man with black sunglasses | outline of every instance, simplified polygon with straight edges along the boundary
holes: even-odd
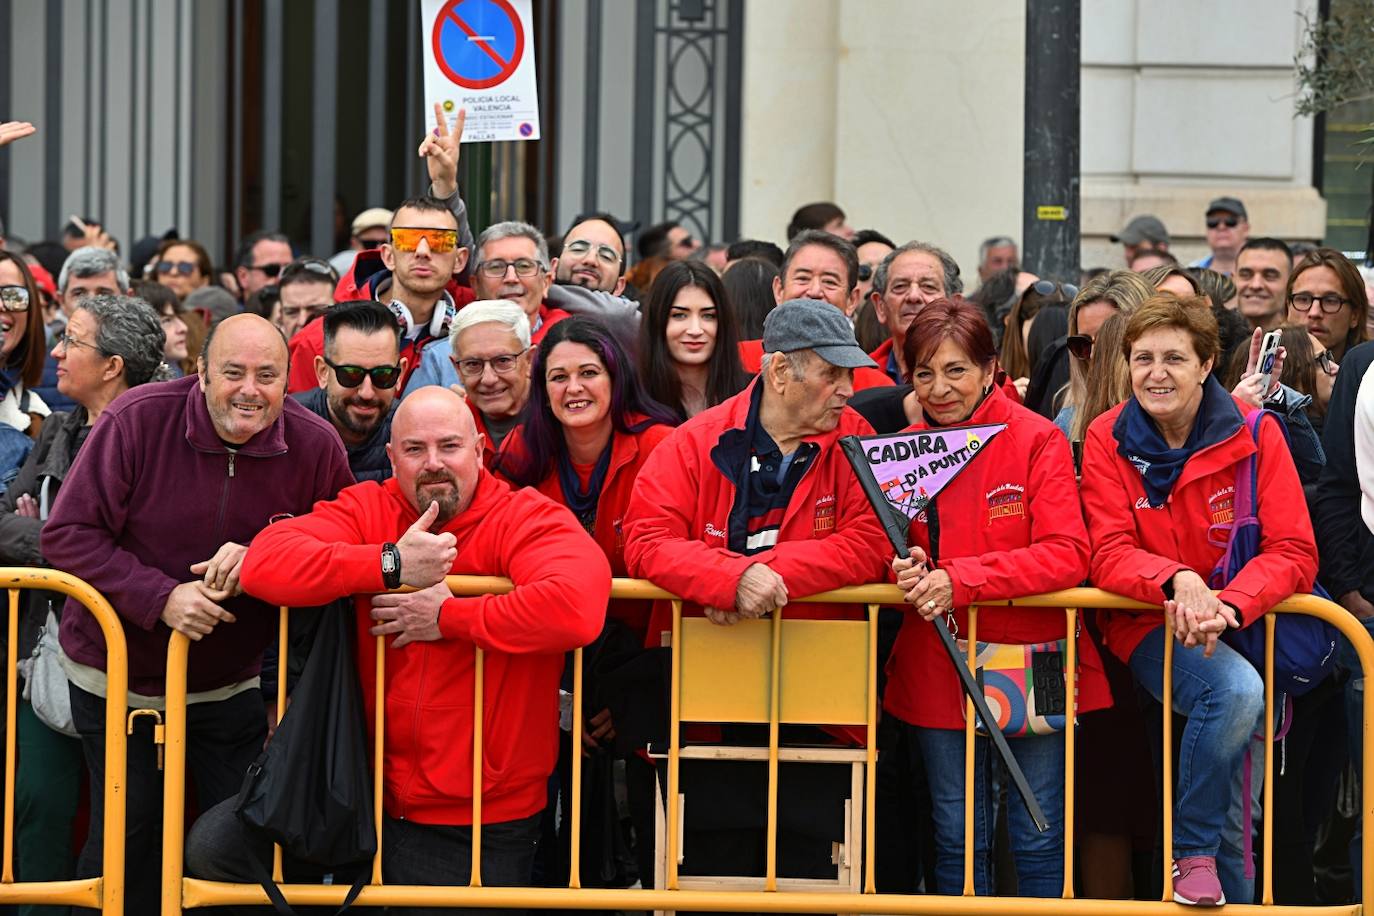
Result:
[[[383,481],[393,475],[386,450],[400,382],[407,362],[400,354],[400,329],[392,312],[379,302],[363,300],[337,304],[323,319],[324,353],[315,356],[313,368],[319,386],[294,396],[301,404],[329,422],[343,442],[354,479]]]
[[[1220,197],[1210,203],[1205,214],[1207,242],[1212,254],[1189,265],[1193,267],[1208,268],[1229,276],[1235,271],[1238,254],[1248,241],[1250,228],[1247,212],[1243,202],[1233,197]]]
[[[241,241],[235,255],[234,279],[237,283],[241,300],[246,302],[249,296],[266,286],[276,282],[283,268],[292,262],[294,257],[289,239],[283,233],[264,230],[250,234]]]

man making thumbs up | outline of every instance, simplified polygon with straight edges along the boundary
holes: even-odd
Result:
[[[558,687],[565,651],[591,642],[602,630],[611,574],[604,554],[568,510],[530,489],[515,490],[483,469],[481,436],[463,399],[447,389],[433,386],[416,390],[395,412],[388,451],[395,477],[349,487],[310,513],[271,525],[254,539],[241,567],[244,590],[269,602],[295,606],[320,604],[354,594],[359,628],[358,665],[370,726],[375,720],[375,647],[368,634],[389,640],[386,658],[383,869],[388,884],[467,884],[471,860],[473,691],[475,647],[485,651],[484,782],[482,792],[482,883],[509,886],[530,884],[540,815],[547,802],[547,782],[557,760]],[[444,582],[448,574],[501,575],[515,584],[508,594],[455,598]],[[405,593],[382,593],[404,585],[417,590]]]

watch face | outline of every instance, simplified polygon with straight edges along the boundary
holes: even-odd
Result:
[[[395,554],[390,550],[385,550],[382,555],[382,571],[388,574],[396,571],[397,566]]]

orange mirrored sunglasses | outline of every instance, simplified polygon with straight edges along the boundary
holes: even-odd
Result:
[[[456,229],[417,227],[393,227],[390,231],[391,243],[394,249],[404,252],[414,252],[422,239],[426,241],[431,252],[437,254],[451,252],[457,245],[458,233]]]

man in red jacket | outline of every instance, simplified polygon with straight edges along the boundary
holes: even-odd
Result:
[[[557,759],[559,682],[566,651],[591,642],[602,629],[611,577],[605,556],[569,511],[531,489],[514,490],[482,468],[480,435],[461,396],[430,386],[406,398],[394,416],[389,450],[395,477],[349,487],[308,514],[274,523],[253,540],[243,565],[243,588],[267,601],[292,606],[315,605],[355,594],[359,632],[358,663],[370,728],[375,721],[375,646],[369,635],[389,638],[386,656],[383,869],[387,884],[466,884],[469,879],[472,812],[473,682],[476,648],[485,652],[482,814],[482,879],[487,885],[529,885],[548,779]],[[447,574],[505,576],[515,583],[510,593],[455,598],[444,583]],[[418,589],[406,594],[376,594],[404,585]]]
[[[766,354],[761,376],[745,391],[691,419],[659,445],[641,468],[624,520],[626,562],[631,575],[647,578],[685,599],[684,614],[703,614],[721,626],[761,617],[782,605],[786,617],[862,618],[862,607],[788,603],[795,598],[886,578],[883,558],[892,551],[838,444],[840,436],[872,434],[871,426],[846,405],[853,392],[853,369],[874,364],[858,346],[845,314],[827,302],[803,298],[781,304],[765,320],[763,344]],[[762,874],[763,822],[741,825],[740,812],[761,811],[764,787],[759,770],[731,771],[737,764],[703,763],[696,810],[718,812],[688,823],[683,874]],[[780,798],[780,873],[790,877],[833,877],[830,842],[844,840],[840,812],[848,778],[843,768],[832,768],[845,786],[811,786],[810,801],[789,805],[786,790]],[[659,601],[650,622],[648,643],[660,646],[671,623],[667,604]],[[726,743],[757,743],[756,727],[724,726]],[[784,735],[789,741],[833,743],[834,738],[812,727],[801,733],[789,728]],[[842,731],[846,740],[862,739],[862,729]],[[684,780],[698,778],[684,767]]]

